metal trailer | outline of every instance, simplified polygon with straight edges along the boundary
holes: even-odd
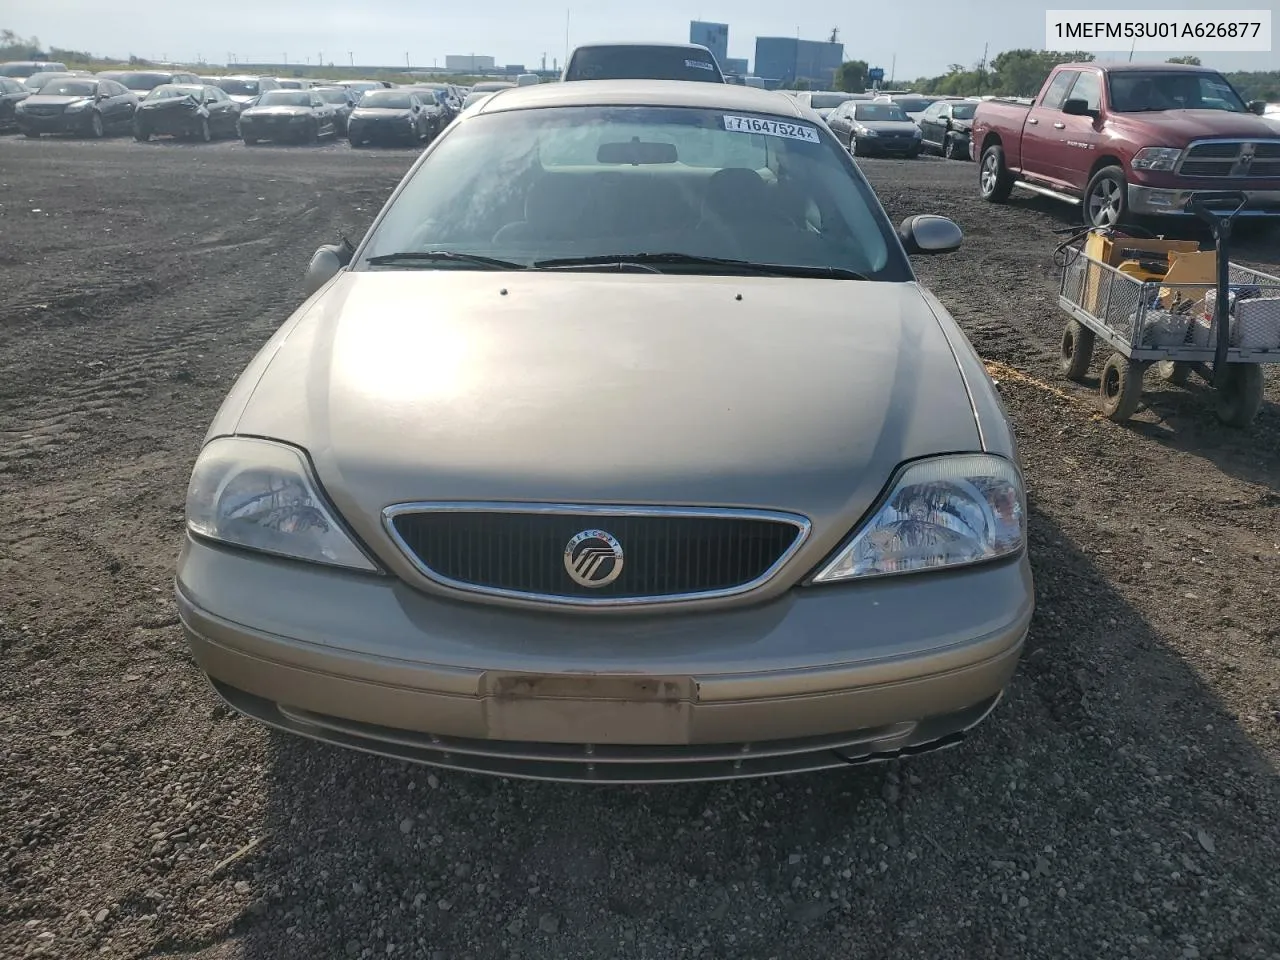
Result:
[[[1216,390],[1218,419],[1234,428],[1251,425],[1263,403],[1264,364],[1280,363],[1280,278],[1229,263],[1231,226],[1246,201],[1242,193],[1195,194],[1186,206],[1214,229],[1217,282],[1169,284],[1161,280],[1141,280],[1077,251],[1063,267],[1058,305],[1070,316],[1062,337],[1059,368],[1068,379],[1080,381],[1088,371],[1096,341],[1100,339],[1113,349],[1101,369],[1099,388],[1102,410],[1109,419],[1120,423],[1130,418],[1138,407],[1146,368],[1154,365],[1159,377],[1183,386],[1194,372]]]

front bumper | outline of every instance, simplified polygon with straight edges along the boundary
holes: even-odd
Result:
[[[378,144],[408,144],[417,143],[418,133],[416,126],[410,123],[398,122],[362,122],[348,122],[347,135],[352,142],[366,142]]]
[[[312,124],[305,118],[300,121],[285,120],[285,121],[245,119],[241,117],[240,124],[241,134],[243,138],[280,142],[305,140],[309,134]]]
[[[88,130],[92,111],[51,115],[18,114],[17,125],[20,132],[59,134],[80,133]]]
[[[200,127],[201,117],[198,113],[183,111],[164,111],[152,116],[141,114],[135,116],[135,125],[154,134],[176,136],[195,133]]]
[[[1160,188],[1129,184],[1127,195],[1129,209],[1132,214],[1146,216],[1171,215],[1186,215],[1185,205],[1188,199],[1197,192],[1214,191],[1233,191],[1232,185],[1224,178],[1197,190]],[[1241,190],[1248,199],[1247,206],[1240,212],[1239,217],[1280,217],[1280,189],[1274,190]]]
[[[881,137],[856,137],[858,155],[911,156],[919,154],[921,150],[921,139],[889,139]]]
[[[272,726],[355,749],[469,771],[542,779],[625,782],[721,779],[836,767],[951,743],[984,717],[1001,695],[1019,658],[1034,605],[1027,558],[932,576],[888,578],[877,583],[798,589],[769,604],[724,612],[620,617],[526,612],[432,598],[392,578],[353,574],[234,551],[187,538],[175,581],[179,612],[194,657],[219,694],[234,708]]]

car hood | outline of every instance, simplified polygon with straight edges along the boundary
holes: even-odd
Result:
[[[413,114],[411,110],[398,108],[378,108],[356,107],[351,114],[351,119],[391,119],[403,117],[409,117]]]
[[[309,115],[311,111],[309,107],[280,105],[250,107],[241,113],[241,117],[251,117],[298,116]]]
[[[22,101],[29,107],[46,106],[57,106],[66,107],[70,104],[93,99],[92,97],[78,96],[62,96],[34,94]]]
[[[1218,110],[1171,110],[1160,112],[1132,113],[1115,113],[1109,115],[1109,124],[1118,131],[1129,133],[1132,138],[1143,140],[1143,146],[1156,142],[1153,138],[1163,133],[1172,138],[1171,146],[1197,139],[1230,138],[1271,138],[1276,136],[1275,128],[1260,116],[1253,114],[1236,114]]]
[[[192,106],[195,102],[193,98],[188,96],[182,97],[171,97],[159,100],[147,101],[138,104],[138,109],[151,111],[158,110],[175,109],[183,105],[188,107]]]
[[[228,94],[229,99],[236,103],[244,104],[256,99],[261,95],[259,94],[248,95],[240,94]]]
[[[863,121],[859,120],[858,125],[882,134],[890,135],[895,134],[912,134],[917,128],[916,124],[910,121],[897,121],[875,120]]]
[[[501,500],[745,506],[796,511],[814,520],[816,551],[831,550],[875,501],[899,463],[929,454],[982,449],[972,404],[941,326],[918,285],[834,280],[421,270],[343,272],[272,339],[241,378],[210,431],[278,438],[309,450],[321,482],[339,509],[368,543],[381,542],[380,512],[392,503],[420,500]]]

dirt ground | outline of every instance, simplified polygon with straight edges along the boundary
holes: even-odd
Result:
[[[237,373],[298,301],[303,268],[313,249],[345,230],[357,238],[414,156],[408,151],[75,142],[0,140],[0,956],[280,960],[359,957],[1027,958],[1032,957],[1259,958],[1280,956],[1280,411],[1280,381],[1269,379],[1267,405],[1249,433],[1221,428],[1204,391],[1150,384],[1146,407],[1125,427],[1098,417],[1094,392],[1061,381],[1053,367],[1060,328],[1052,251],[1070,211],[1026,198],[999,209],[977,201],[972,163],[867,161],[863,165],[895,220],[919,211],[951,215],[967,232],[963,251],[917,264],[1000,379],[1028,469],[1038,607],[1029,648],[1005,701],[971,740],[950,751],[850,772],[704,786],[609,788],[488,780],[367,757],[268,732],[220,707],[189,660],[170,595],[188,475],[208,421]],[[1250,241],[1252,260],[1280,263],[1276,236]]]

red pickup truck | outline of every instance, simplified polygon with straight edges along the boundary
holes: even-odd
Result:
[[[1280,218],[1280,132],[1260,116],[1266,108],[1263,101],[1246,102],[1220,73],[1196,66],[1080,63],[1056,66],[1030,107],[1005,99],[983,101],[975,110],[970,147],[971,159],[979,160],[979,195],[988,202],[1003,203],[1015,187],[1080,205],[1086,225],[1105,226],[1143,216],[1183,214],[1187,196],[1196,191],[1242,191],[1250,200],[1240,216]]]

